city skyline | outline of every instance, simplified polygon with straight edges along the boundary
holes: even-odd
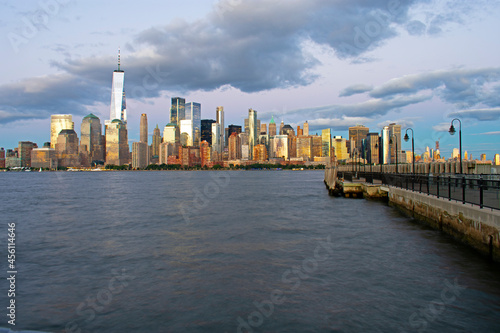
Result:
[[[224,106],[225,124],[243,125],[249,108],[256,110],[262,123],[269,124],[271,116],[294,127],[308,121],[312,133],[331,127],[332,135],[348,137],[348,127],[362,124],[379,133],[390,123],[401,123],[401,131],[411,126],[415,131],[415,152],[420,154],[440,140],[442,155],[450,156],[459,141],[447,133],[452,118],[462,118],[463,149],[476,158],[484,152],[489,160],[499,151],[500,71],[495,55],[500,43],[494,36],[499,24],[495,19],[500,10],[498,3],[484,2],[456,5],[452,8],[440,1],[411,1],[392,8],[389,1],[375,1],[368,5],[360,2],[355,11],[349,12],[339,4],[326,5],[318,1],[296,1],[290,6],[261,0],[262,16],[244,0],[229,0],[212,3],[171,1],[166,7],[177,9],[166,14],[157,9],[144,21],[138,18],[134,25],[110,16],[106,25],[90,14],[95,4],[60,1],[47,8],[37,3],[4,4],[2,33],[5,37],[3,49],[9,66],[0,82],[0,146],[13,149],[19,141],[34,141],[40,145],[49,140],[46,130],[52,114],[72,114],[78,129],[84,116],[93,113],[103,121],[108,119],[112,70],[116,68],[116,52],[121,45],[121,67],[126,73],[126,80],[129,145],[139,140],[139,117],[145,112],[148,116],[151,130],[158,123],[162,129],[167,124],[171,98],[178,96],[202,104],[202,119],[215,119],[216,106]],[[151,9],[154,3],[146,1],[140,5],[126,2],[120,4],[124,13]],[[212,45],[228,45],[223,57],[204,45],[196,32],[204,32]],[[324,22],[324,27],[307,23],[298,17],[320,18],[321,10],[331,14],[331,22]],[[252,51],[230,46],[236,40],[242,40]],[[173,50],[190,48],[191,52],[181,59]],[[72,33],[77,27],[82,38],[77,44]],[[276,42],[276,49],[267,50],[264,45]],[[410,143],[402,142],[402,150],[411,149]],[[249,36],[260,36],[258,41],[247,41]],[[280,17],[270,16],[273,12],[286,13]],[[98,4],[102,10],[112,6],[108,4]],[[26,21],[35,20],[31,31]],[[345,35],[340,34],[340,27],[345,27]]]

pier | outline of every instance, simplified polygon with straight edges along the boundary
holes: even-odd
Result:
[[[457,163],[438,163],[441,165],[421,165],[418,169],[423,173],[400,173],[392,165],[372,166],[363,170],[360,166],[339,166],[333,162],[325,169],[325,183],[330,195],[343,196],[350,198],[384,199],[391,205],[407,215],[449,235],[461,242],[470,246],[495,261],[500,262],[500,177],[496,174],[479,174],[478,171],[493,171],[481,165],[475,165],[464,162],[468,174],[457,174],[449,172],[458,170]]]

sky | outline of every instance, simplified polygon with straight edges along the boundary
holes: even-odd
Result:
[[[82,118],[92,112],[103,122],[109,118],[112,73],[117,67],[118,48],[121,53],[121,67],[125,72],[129,141],[139,141],[139,115],[147,113],[150,135],[156,125],[162,128],[168,123],[171,98],[179,96],[202,105],[202,119],[215,119],[216,106],[224,106],[226,124],[242,125],[250,107],[254,109],[263,123],[268,123],[273,115],[275,122],[302,126],[307,119],[313,132],[331,127],[333,135],[348,138],[348,127],[361,124],[378,133],[389,123],[401,123],[403,134],[407,128],[413,128],[417,155],[439,140],[442,156],[450,158],[453,148],[458,148],[458,136],[447,133],[453,118],[461,120],[463,149],[475,158],[484,152],[489,160],[500,151],[500,18],[500,1],[426,0],[173,0],[162,1],[28,0],[24,1],[0,1],[0,67],[0,146],[11,150],[21,141],[34,141],[40,146],[50,139],[50,114],[72,114],[78,136]],[[404,142],[402,149],[411,150],[411,143]]]

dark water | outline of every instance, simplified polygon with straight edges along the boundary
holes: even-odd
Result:
[[[498,266],[435,231],[419,225],[382,203],[329,197],[322,182],[323,172],[245,171],[239,172],[118,172],[0,173],[1,191],[1,309],[7,307],[6,258],[7,222],[16,222],[17,276],[17,316],[15,329],[63,332],[325,332],[500,332],[500,271]],[[10,327],[2,310],[0,327]]]

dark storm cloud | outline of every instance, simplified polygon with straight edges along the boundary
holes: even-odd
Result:
[[[368,51],[376,48],[390,38],[396,36],[398,27],[403,27],[412,19],[407,16],[412,6],[428,0],[289,0],[285,1],[267,0],[220,0],[205,18],[192,22],[177,20],[162,26],[156,26],[136,34],[126,46],[127,54],[123,54],[122,68],[126,71],[126,92],[128,98],[142,99],[160,96],[163,91],[173,91],[186,92],[196,90],[210,91],[225,86],[231,86],[247,93],[273,89],[308,85],[317,78],[313,71],[319,62],[305,46],[309,42],[331,47],[338,57],[358,61]],[[15,114],[19,114],[19,119],[27,115],[37,114],[42,118],[52,113],[85,113],[86,108],[100,102],[108,103],[112,69],[116,67],[116,60],[110,56],[89,58],[53,63],[64,74],[26,80],[15,84],[7,84],[0,87],[0,123],[15,120]],[[26,90],[35,82],[40,87],[35,91]],[[352,110],[356,114],[366,114],[366,111],[359,112]],[[373,113],[382,113],[376,107]]]
[[[382,85],[373,89],[369,94],[373,97],[387,99],[399,95],[409,95],[428,90],[435,91],[435,94],[443,100],[456,105],[460,108],[467,108],[484,102],[488,106],[497,106],[499,101],[498,94],[498,86],[493,90],[488,88],[488,84],[500,82],[500,68],[483,68],[467,70],[463,69],[445,70],[431,72],[405,76],[393,79]]]

